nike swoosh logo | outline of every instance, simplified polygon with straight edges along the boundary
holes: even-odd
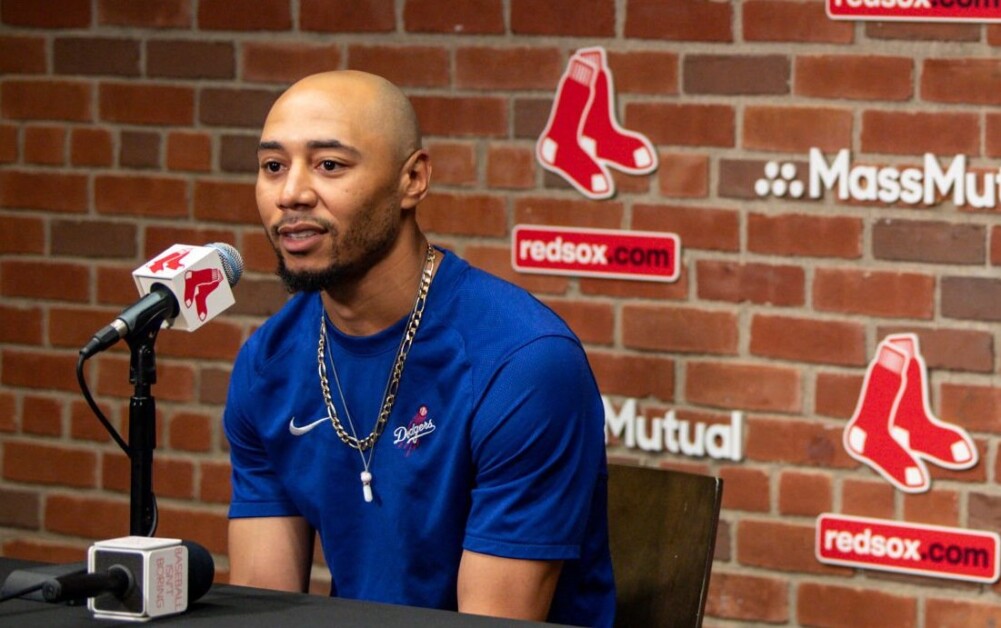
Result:
[[[295,417],[292,417],[289,423],[289,432],[295,436],[300,436],[310,431],[319,425],[329,420],[329,417],[324,417],[302,426],[295,425]]]

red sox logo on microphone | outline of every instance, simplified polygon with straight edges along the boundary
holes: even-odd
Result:
[[[652,143],[644,135],[622,128],[615,119],[614,92],[611,72],[607,64],[605,50],[600,47],[582,48],[574,53],[560,81],[547,125],[537,143],[536,151],[539,162],[544,168],[561,176],[583,194],[592,199],[605,199],[614,195],[615,189],[609,168],[636,175],[653,172],[659,163]]]
[[[184,273],[184,306],[190,309],[194,303],[199,320],[204,321],[208,315],[207,300],[209,296],[220,284],[224,278],[223,273],[213,267],[195,270],[190,270]],[[162,256],[150,263],[148,267],[151,272],[160,272],[166,269],[179,270],[185,267],[183,260],[192,249],[188,248],[172,252]]]

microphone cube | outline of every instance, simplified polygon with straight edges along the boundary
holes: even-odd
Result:
[[[104,573],[115,567],[123,568],[131,574],[134,580],[133,587],[122,596],[107,593],[88,599],[88,608],[99,618],[138,621],[145,621],[158,616],[184,612],[188,605],[188,550],[179,539],[129,536],[97,542],[88,551],[88,573]]]
[[[189,331],[194,331],[236,302],[218,251],[212,247],[175,244],[153,259],[133,271],[133,277],[140,294],[144,296],[150,293],[154,285],[160,284],[167,288],[177,300],[179,308],[178,316],[166,321],[164,327]]]

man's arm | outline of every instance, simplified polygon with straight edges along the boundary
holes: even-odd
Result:
[[[229,544],[230,584],[297,592],[307,592],[312,560],[314,532],[303,517],[263,517],[259,518],[234,518],[229,521]]]
[[[540,561],[504,558],[465,550],[462,555],[458,573],[457,595],[459,612],[508,618],[542,621],[546,619],[562,566],[562,561]]]

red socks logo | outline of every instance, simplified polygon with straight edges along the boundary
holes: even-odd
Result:
[[[968,469],[978,462],[978,454],[975,445],[964,429],[941,421],[932,414],[928,401],[927,368],[919,352],[917,336],[913,334],[897,334],[888,336],[878,345],[876,355],[868,369],[856,409],[843,434],[844,447],[853,458],[868,465],[901,490],[910,493],[920,493],[929,490],[931,482],[924,460],[948,469]]]
[[[190,308],[194,301],[199,319],[205,321],[207,314],[207,298],[217,287],[223,279],[223,275],[219,270],[212,268],[186,271],[184,278],[184,301],[185,307]]]
[[[560,175],[586,196],[593,199],[607,199],[615,193],[614,184],[608,167],[632,174],[648,174],[657,168],[657,155],[650,141],[642,135],[624,129],[617,123],[614,113],[614,91],[611,72],[607,66],[605,50],[599,47],[581,49],[574,53],[567,68],[560,81],[548,123],[536,146],[537,157],[544,168]]]

